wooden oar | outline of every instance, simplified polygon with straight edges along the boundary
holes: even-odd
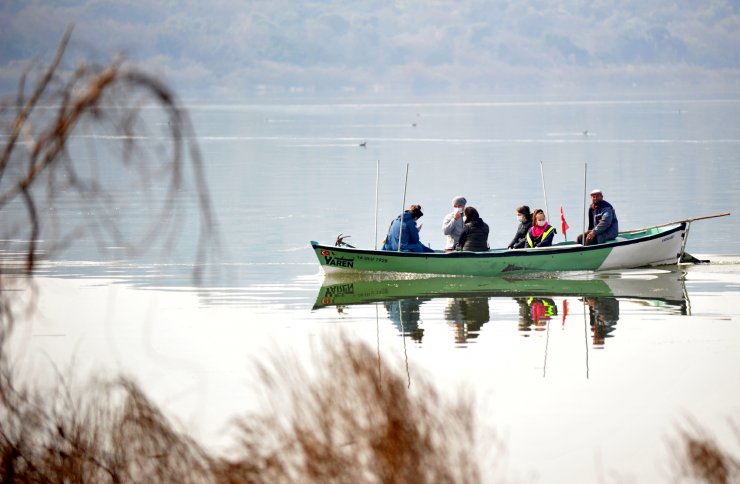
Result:
[[[685,222],[690,223],[699,220],[722,217],[732,215],[728,211],[727,213],[723,213],[703,216],[692,218],[685,219],[662,224],[624,232],[621,233],[633,233],[642,231],[654,228],[664,227],[665,226],[672,225]]]

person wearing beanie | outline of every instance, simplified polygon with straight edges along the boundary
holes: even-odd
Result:
[[[456,196],[452,201],[453,211],[444,217],[442,227],[443,233],[446,237],[445,251],[450,251],[454,250],[458,243],[464,228],[463,215],[463,211],[467,202],[465,197],[461,196]]]
[[[382,250],[399,251],[399,233],[400,235],[400,250],[411,252],[433,252],[432,249],[422,244],[420,240],[419,231],[416,224],[417,220],[423,216],[422,207],[417,204],[412,204],[408,209],[391,222]]]

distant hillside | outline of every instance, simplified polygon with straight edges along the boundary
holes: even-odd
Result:
[[[53,1],[4,2],[0,9],[0,85],[4,91],[15,89],[14,80],[32,57],[52,53],[66,24],[75,23],[73,46],[87,57],[92,53],[106,59],[119,51],[162,72],[185,96],[250,97],[258,94],[445,95],[491,94],[507,92],[591,92],[644,90],[736,90],[740,84],[740,0],[707,2],[641,1],[565,1],[473,0],[461,2],[420,0],[398,1],[355,1],[237,0],[144,2],[131,0],[114,2],[65,0]]]

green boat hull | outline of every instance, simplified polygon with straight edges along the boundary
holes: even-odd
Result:
[[[409,276],[402,278],[385,276],[348,278],[327,276],[319,290],[313,309],[331,306],[343,306],[391,301],[399,299],[435,297],[520,297],[545,296],[614,297],[662,301],[676,305],[684,305],[685,293],[682,271],[651,270],[575,278],[571,277],[544,277],[516,278],[492,277],[429,277]]]
[[[311,245],[321,266],[325,273],[383,272],[475,276],[506,276],[539,272],[589,271],[626,269],[678,263],[684,244],[687,224],[680,223],[661,227],[657,227],[641,231],[620,233],[619,237],[613,241],[593,246],[583,246],[569,241],[545,248],[509,250],[497,249],[485,252],[449,252],[419,253],[361,249],[323,245],[312,240]]]

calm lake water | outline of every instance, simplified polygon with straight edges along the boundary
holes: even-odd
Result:
[[[740,246],[735,219],[740,211],[740,101],[732,100],[357,104],[341,103],[192,105],[190,111],[204,159],[219,231],[219,250],[212,260],[205,287],[194,287],[190,278],[198,233],[192,189],[182,192],[182,225],[175,245],[135,256],[86,236],[63,251],[51,254],[38,272],[39,312],[19,327],[15,348],[25,370],[41,381],[53,368],[72,368],[77,375],[132,374],[156,402],[206,444],[228,446],[224,431],[231,417],[254,408],[253,362],[277,351],[305,354],[322,335],[344,333],[377,347],[379,358],[402,362],[411,387],[418,378],[428,379],[451,397],[465,390],[475,395],[479,425],[501,438],[507,453],[482,469],[497,467],[496,478],[546,482],[670,481],[672,457],[670,444],[691,419],[732,449],[740,445],[727,422],[740,422],[740,392],[735,369],[740,363]],[[686,250],[709,260],[711,264],[596,274],[575,274],[515,281],[471,278],[334,280],[323,277],[307,243],[311,240],[331,243],[342,232],[354,246],[372,247],[402,208],[406,163],[410,169],[405,203],[420,203],[424,209],[422,240],[437,249],[445,245],[440,226],[454,196],[463,194],[491,227],[490,245],[505,246],[515,231],[514,207],[524,203],[548,209],[556,226],[561,204],[574,233],[583,222],[584,188],[600,188],[616,209],[622,230],[724,212],[733,216],[693,223]],[[146,222],[146,200],[131,197],[123,186],[109,195],[119,202],[124,229],[137,233]],[[89,144],[114,153],[122,141],[90,132],[73,141],[83,157]],[[81,206],[58,206],[73,224],[89,215]],[[539,173],[545,173],[547,206]],[[10,221],[19,214],[11,210],[1,214]],[[378,201],[376,210],[376,170],[379,165]]]

